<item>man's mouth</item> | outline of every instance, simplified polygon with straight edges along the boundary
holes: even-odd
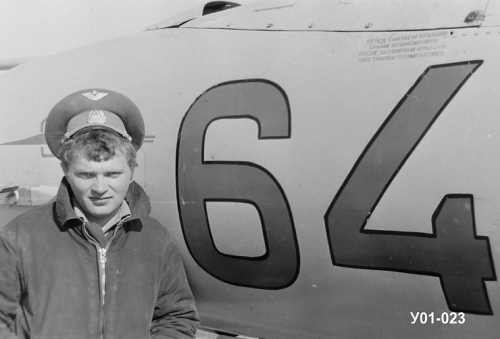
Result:
[[[89,200],[97,202],[102,201],[104,201],[112,199],[111,197],[89,197]]]

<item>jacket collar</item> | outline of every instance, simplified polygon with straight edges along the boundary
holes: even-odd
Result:
[[[133,181],[130,185],[125,198],[128,204],[132,214],[130,219],[140,218],[145,220],[149,217],[151,210],[150,202],[148,196],[140,185]],[[63,177],[57,195],[56,202],[56,208],[57,216],[61,225],[63,225],[70,220],[77,219],[75,220],[80,220],[73,209],[73,205],[71,201],[74,197],[70,186],[65,176]]]

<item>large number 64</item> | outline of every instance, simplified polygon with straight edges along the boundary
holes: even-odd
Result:
[[[387,188],[430,127],[461,87],[480,65],[480,60],[461,63],[433,66],[427,69],[396,107],[364,150],[326,212],[325,221],[333,264],[338,266],[395,271],[438,276],[450,310],[481,314],[492,314],[484,281],[496,279],[488,239],[475,234],[473,197],[469,194],[449,194],[442,199],[432,218],[433,234],[364,230],[367,221]],[[259,126],[259,138],[290,138],[290,113],[287,99],[283,91],[276,85],[266,81],[245,81],[222,84],[208,91],[197,99],[184,118],[179,134],[177,172],[178,204],[186,243],[196,261],[208,272],[221,280],[237,285],[271,289],[282,288],[292,284],[298,274],[299,258],[293,221],[287,199],[277,180],[266,170],[258,165],[241,162],[211,162],[203,160],[204,135],[209,124],[218,119],[246,118],[255,120]],[[218,252],[212,240],[205,205],[206,201],[237,201],[254,205],[259,212],[266,242],[266,254],[258,259],[229,256]]]

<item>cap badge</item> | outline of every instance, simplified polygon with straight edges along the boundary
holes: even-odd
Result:
[[[91,100],[96,101],[97,101],[103,98],[108,95],[108,93],[100,92],[96,92],[98,91],[94,90],[91,92],[82,93],[82,95]]]
[[[99,110],[91,110],[89,114],[87,119],[87,123],[90,124],[105,124],[106,122],[106,118],[104,112]]]

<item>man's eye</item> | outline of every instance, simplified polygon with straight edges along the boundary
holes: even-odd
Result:
[[[110,172],[108,175],[108,177],[114,178],[118,177],[121,173],[122,172]]]
[[[93,174],[91,173],[82,172],[84,173],[79,173],[79,176],[82,178],[88,179],[93,177]]]

